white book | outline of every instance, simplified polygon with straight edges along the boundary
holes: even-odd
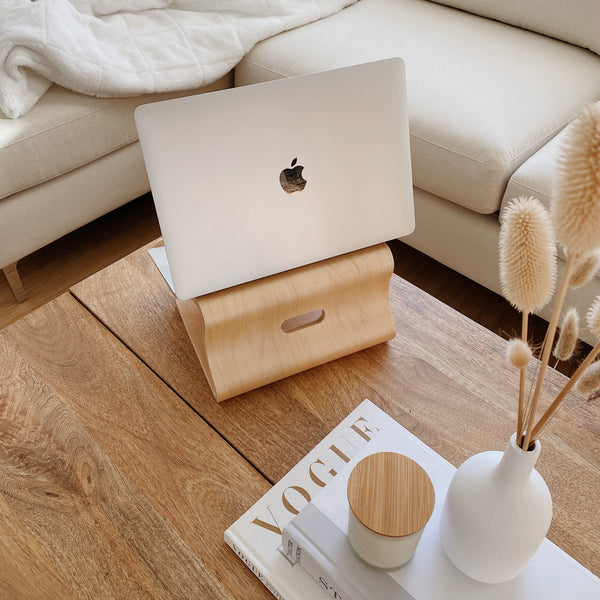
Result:
[[[320,510],[311,502],[284,528],[282,548],[287,554],[288,558],[299,565],[336,600],[414,600],[413,596],[404,589],[399,582],[382,570],[370,567],[356,555],[349,543],[346,534],[340,529]]]
[[[365,400],[247,512],[225,532],[225,540],[276,598],[283,600],[352,600],[357,587],[351,584],[352,572],[342,563],[340,567],[330,567],[339,562],[336,550],[346,543],[348,508],[346,493],[347,480],[352,467],[367,454],[392,450],[409,456],[427,471],[435,487],[436,505],[413,559],[400,569],[390,572],[379,571],[360,563],[369,572],[369,586],[382,585],[378,590],[397,590],[390,596],[399,600],[413,598],[417,600],[542,600],[564,599],[595,600],[600,599],[600,580],[550,541],[546,539],[526,569],[519,577],[505,584],[484,584],[472,580],[458,571],[445,556],[439,538],[439,517],[448,486],[455,468],[369,401]],[[315,555],[311,568],[306,560],[310,552],[298,557],[294,546],[288,558],[288,543],[293,526],[287,530],[286,546],[282,546],[282,531],[310,503],[309,511],[317,511],[329,521],[329,546]],[[318,535],[309,528],[306,534],[316,538],[319,548]],[[369,598],[385,598],[382,592],[372,594]],[[341,580],[338,573],[342,571],[348,575]],[[300,528],[307,528],[300,517]]]
[[[357,452],[368,445],[375,434],[386,425],[395,422],[391,417],[366,399],[354,410],[255,504],[230,527],[225,532],[225,540],[228,544],[278,600],[329,600],[330,596],[302,567],[290,563],[281,550],[283,528],[310,502],[317,497],[337,476]]]

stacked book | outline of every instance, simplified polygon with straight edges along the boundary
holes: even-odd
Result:
[[[526,569],[514,580],[501,584],[486,584],[474,581],[457,570],[444,554],[439,537],[439,517],[446,493],[455,468],[372,403],[366,399],[264,496],[225,532],[225,540],[275,597],[281,600],[324,600],[330,598],[338,600],[394,599],[401,600],[500,600],[517,600],[577,598],[583,600],[600,599],[600,579],[546,539]],[[368,566],[355,555],[347,539],[348,505],[346,491],[348,476],[356,463],[369,454],[383,451],[397,452],[412,458],[426,470],[434,485],[436,498],[435,509],[411,561],[395,571],[382,571]]]

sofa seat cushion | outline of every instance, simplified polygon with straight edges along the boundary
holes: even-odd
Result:
[[[402,56],[406,65],[414,185],[424,190],[481,213],[498,211],[509,176],[530,156],[566,125],[585,104],[600,97],[600,57],[587,50],[505,24],[425,0],[361,0],[339,13],[314,23],[273,37],[258,44],[236,68],[236,86],[323,70],[394,56]]]
[[[566,141],[567,133],[572,124],[567,127],[541,148],[519,167],[509,180],[501,205],[500,218],[509,203],[520,196],[533,196],[537,198],[549,209],[551,201],[553,195],[558,163]],[[600,100],[596,105],[600,107]]]
[[[0,199],[60,176],[130,144],[138,138],[132,112],[140,104],[205,91],[210,88],[224,87],[223,79],[211,86],[195,90],[147,95],[117,99],[103,99],[82,95],[54,85],[50,89],[32,110],[18,119],[0,118]]]
[[[556,163],[561,149],[561,145],[564,135],[564,131],[552,139],[519,167],[509,180],[502,202],[500,214],[501,219],[507,206],[512,200],[521,196],[533,196],[539,199],[546,207],[550,208],[556,170]]]

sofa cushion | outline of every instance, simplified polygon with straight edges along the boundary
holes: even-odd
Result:
[[[554,190],[555,178],[557,170],[557,163],[563,150],[563,144],[565,143],[568,130],[574,124],[571,124],[557,135],[519,167],[509,180],[501,205],[500,218],[508,204],[514,199],[520,196],[533,196],[539,199],[549,209]],[[596,106],[600,106],[599,101]]]
[[[502,201],[500,215],[501,219],[505,208],[512,200],[521,196],[533,196],[539,199],[549,209],[553,190],[556,163],[564,133],[564,130],[544,146],[518,168],[509,181]]]
[[[600,7],[597,0],[442,0],[433,0],[433,1],[526,29],[586,48],[600,54]]]
[[[32,110],[18,119],[0,118],[0,199],[62,175],[132,143],[138,138],[133,118],[133,112],[136,106],[149,102],[227,87],[229,82],[223,78],[213,85],[194,90],[116,99],[103,99],[82,95],[54,85],[50,89]]]
[[[394,56],[402,57],[406,64],[409,115],[414,184],[419,188],[481,213],[490,213],[498,210],[509,178],[517,167],[565,126],[585,104],[600,97],[600,57],[586,50],[540,35],[424,0],[362,0],[338,14],[263,41],[254,48],[236,68],[236,85],[324,70]]]
[[[61,176],[9,196],[0,201],[0,268],[11,264],[51,242],[114,209],[146,193],[150,188],[139,143],[135,142]]]

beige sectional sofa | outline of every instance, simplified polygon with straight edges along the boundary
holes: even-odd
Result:
[[[417,227],[414,234],[403,241],[495,291],[499,291],[497,245],[501,210],[512,198],[525,193],[549,201],[560,133],[584,106],[600,100],[600,7],[596,1],[527,0],[498,2],[493,0],[362,0],[338,13],[258,43],[235,69],[235,85],[244,85],[394,56],[402,56],[406,65]],[[0,267],[5,267],[51,240],[146,191],[148,187],[132,120],[133,107],[151,99],[101,100],[83,97],[54,86],[31,112],[16,121],[0,120],[0,169],[11,174],[0,186]],[[585,308],[600,289],[598,277],[570,301]],[[214,88],[227,86],[230,82],[222,79]]]
[[[600,2],[548,0],[495,1],[491,0],[445,0],[439,3],[425,0],[363,0],[335,15],[260,42],[236,68],[235,84],[244,85],[393,56],[402,56],[406,65],[410,132],[416,216],[416,231],[403,241],[496,292],[500,292],[497,249],[501,211],[510,200],[521,195],[533,195],[548,203],[551,195],[555,161],[560,145],[560,133],[584,106],[600,100]],[[571,296],[569,302],[585,310],[600,291],[599,277]],[[541,313],[548,319],[550,306]]]

